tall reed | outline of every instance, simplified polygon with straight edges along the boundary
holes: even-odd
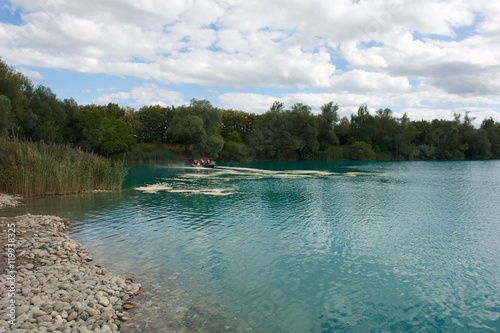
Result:
[[[89,192],[96,190],[119,190],[127,171],[123,163],[111,162],[102,157],[63,145],[26,142],[7,140],[1,140],[0,145],[0,191],[15,194],[26,196],[66,194]]]

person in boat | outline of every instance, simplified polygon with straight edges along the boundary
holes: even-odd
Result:
[[[214,168],[215,164],[214,162],[209,159],[205,160],[204,159],[200,159],[199,161],[196,159],[194,159],[192,164],[190,164],[194,167],[201,166],[207,168]]]

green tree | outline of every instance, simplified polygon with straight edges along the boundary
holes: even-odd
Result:
[[[321,113],[318,117],[318,140],[320,145],[319,150],[325,150],[329,145],[339,144],[339,139],[335,133],[334,127],[338,120],[338,112],[339,106],[332,101],[325,104],[321,107]]]
[[[29,138],[33,131],[36,124],[36,117],[30,109],[29,105],[33,91],[33,86],[29,78],[11,68],[0,58],[0,95],[6,96],[10,101],[11,109],[14,119],[13,135],[21,139]]]
[[[218,134],[211,135],[205,135],[200,143],[194,147],[194,156],[205,156],[214,159],[216,159],[223,148],[224,144],[223,138]]]
[[[106,129],[103,132],[102,141],[99,145],[98,150],[101,154],[108,155],[129,151],[135,145],[135,141],[133,136],[132,129],[128,126],[124,120],[116,118],[112,116],[104,117],[103,127]]]
[[[482,129],[477,130],[473,129],[474,130],[469,130],[464,133],[462,138],[465,144],[465,150],[464,154],[467,159],[487,159],[491,158],[492,154],[491,148],[491,144],[488,138],[488,133],[486,130]]]
[[[13,132],[14,124],[14,118],[11,105],[10,100],[7,96],[0,95],[0,138],[4,138],[9,136]]]
[[[199,116],[193,115],[185,115],[181,113],[176,113],[173,118],[171,124],[167,130],[167,134],[172,138],[173,142],[183,144],[186,152],[188,150],[190,145],[195,145],[201,143],[203,139],[206,134],[205,130],[203,126],[203,120]]]
[[[170,107],[164,107],[157,105],[152,106],[145,106],[136,112],[129,112],[127,115],[127,121],[132,126],[134,134],[138,141],[152,143],[166,142],[167,138],[166,134],[169,124],[173,117],[173,109]]]
[[[65,99],[60,103],[66,117],[66,124],[63,129],[63,141],[66,143],[75,143],[75,134],[73,130],[75,125],[77,115],[80,109],[80,107],[74,99],[70,98],[71,99]]]
[[[64,139],[65,129],[67,125],[67,116],[62,104],[51,90],[52,89],[39,85],[33,92],[29,106],[36,118],[35,125],[30,134],[26,134],[30,139],[37,140],[41,140],[48,142],[63,143]]]
[[[363,141],[367,143],[371,144],[377,136],[380,130],[380,124],[377,118],[370,114],[366,104],[362,104],[359,108],[356,115],[351,115],[350,128],[350,136],[351,140],[356,141]]]
[[[271,108],[255,123],[254,128],[250,136],[250,145],[256,158],[261,159],[266,159],[279,160],[289,157],[289,152],[294,150],[294,145],[293,138],[286,123],[285,111],[283,109],[283,103],[278,102],[274,102]]]
[[[406,113],[400,121],[398,131],[395,135],[394,140],[395,149],[395,153],[397,157],[401,157],[405,159],[412,160],[419,159],[420,155],[420,150],[414,142],[415,139],[419,133],[416,127],[407,119],[406,119]]]
[[[431,122],[426,139],[426,143],[430,149],[425,150],[426,157],[432,159],[464,159],[464,153],[463,155],[464,148],[460,142],[459,131],[460,124],[455,121],[436,120],[436,119]]]
[[[489,143],[490,141],[492,157],[495,158],[500,158],[500,123],[495,123],[492,117],[488,118],[490,119],[485,119],[482,123],[480,128],[488,133],[487,134]]]
[[[461,114],[455,114],[455,121],[459,129],[460,141],[463,147],[465,158],[470,159],[489,159],[492,155],[491,148],[491,144],[489,141],[487,131],[482,129],[477,130],[471,123],[476,119],[469,116],[470,112],[468,110],[464,116],[462,121],[460,124]]]
[[[350,129],[351,125],[347,117],[343,117],[340,121],[335,127],[335,133],[339,140],[339,144],[342,145],[347,145],[349,141],[351,130]]]
[[[318,130],[316,120],[309,106],[299,103],[291,106],[291,110],[284,113],[287,128],[293,139],[291,142],[299,160],[311,159],[315,156],[319,148],[318,135]]]
[[[224,147],[220,154],[219,158],[226,161],[244,161],[249,160],[249,155],[245,146],[243,143],[239,143],[232,141],[227,141],[229,142],[225,142]]]
[[[427,140],[429,132],[430,126],[430,122],[423,120],[419,121],[411,121],[410,123],[417,131],[415,138],[411,141],[417,146],[423,145],[427,144],[428,140]]]
[[[189,108],[192,114],[199,116],[203,121],[203,126],[207,135],[213,135],[219,132],[221,128],[222,124],[222,116],[220,110],[213,107],[209,101],[205,100],[199,100],[193,98],[191,100]]]
[[[363,141],[357,141],[359,142],[355,142],[350,146],[349,157],[350,159],[355,160],[374,160],[376,159],[376,155],[371,146],[371,145]]]
[[[135,140],[130,126],[122,119],[115,117],[122,115],[122,112],[118,112],[114,105],[106,106],[87,105],[82,107],[75,116],[75,119],[72,127],[74,144],[83,148],[84,150],[98,153],[102,155],[108,155],[128,151],[135,145]]]
[[[392,116],[392,110],[387,108],[383,109],[376,110],[375,117],[378,121],[378,125],[379,129],[373,139],[374,143],[377,145],[379,150],[384,153],[395,154],[397,149],[395,140],[395,136],[400,132],[400,127],[397,121],[397,119]]]
[[[249,137],[252,130],[255,122],[259,118],[254,114],[250,114],[242,111],[226,110],[221,110],[222,122],[222,126],[220,132],[225,141],[228,141],[228,136],[235,132],[237,132],[240,137],[242,141],[248,143]]]

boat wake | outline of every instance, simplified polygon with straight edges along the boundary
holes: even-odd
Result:
[[[217,166],[215,169],[203,170],[187,167],[179,168],[180,172],[171,178],[165,178],[160,182],[135,188],[135,190],[152,194],[160,192],[165,192],[182,194],[220,196],[225,196],[240,193],[238,190],[237,181],[244,180],[275,179],[310,179],[348,177],[371,176],[377,176],[378,174],[367,172],[336,172],[316,170],[287,170],[281,171],[260,169],[254,168]]]

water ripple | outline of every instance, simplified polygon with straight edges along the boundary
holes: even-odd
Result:
[[[203,174],[184,169],[163,170],[154,177],[132,182],[135,188],[125,192],[120,200],[105,204],[71,225],[71,235],[81,241],[94,253],[94,257],[115,270],[137,272],[145,291],[131,321],[144,330],[147,323],[152,331],[263,332],[484,332],[500,330],[500,230],[498,216],[499,189],[498,163],[445,163],[370,163],[345,173],[334,168],[321,170],[272,170],[245,168],[222,168]],[[220,188],[226,195],[213,195]],[[137,328],[125,327],[130,333]]]

